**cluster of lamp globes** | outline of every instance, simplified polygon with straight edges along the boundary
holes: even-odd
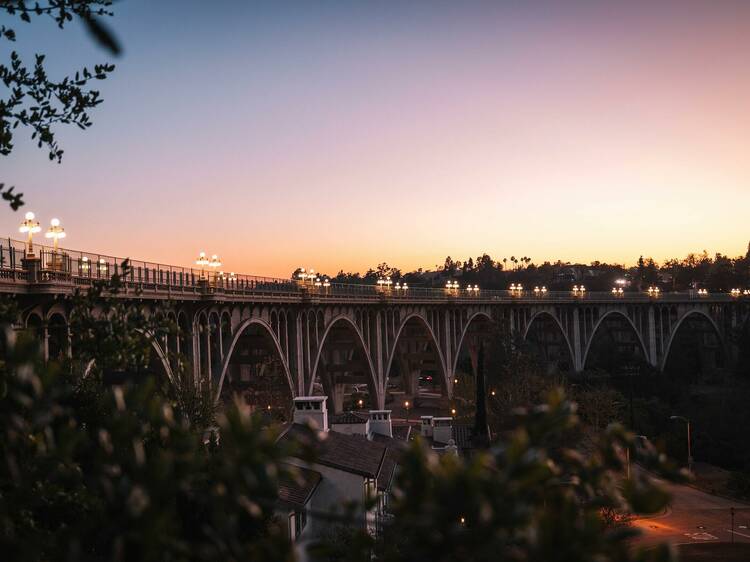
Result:
[[[201,270],[201,277],[205,276],[204,275],[204,270],[206,266],[210,267],[214,270],[222,265],[222,264],[217,254],[213,254],[210,260],[209,259],[204,251],[200,251],[198,257],[194,263],[199,266]],[[222,278],[223,276],[223,272],[221,272]],[[231,276],[234,276],[233,272]]]
[[[535,286],[533,290],[534,294],[537,296],[543,295],[547,294],[548,290],[546,286],[538,287],[540,286]]]
[[[326,288],[330,287],[330,280],[327,278],[321,279],[315,272],[313,268],[309,269],[309,271],[304,268],[300,268],[297,276],[303,283],[309,281],[313,286],[318,287]]]
[[[738,288],[735,288],[730,291],[731,296],[735,297],[744,296],[750,296],[750,289],[746,289],[742,290]],[[702,289],[702,290],[706,292],[702,294],[708,294],[706,289]],[[701,289],[700,288],[699,291],[699,295],[700,294]]]
[[[519,283],[520,284],[511,283],[509,290],[512,296],[518,296],[522,295],[523,291],[523,286]]]
[[[445,289],[449,291],[456,291],[460,290],[460,286],[458,282],[454,280],[450,280],[446,282]],[[470,295],[472,294],[476,295],[479,293],[480,289],[477,284],[468,284],[465,289]]]
[[[378,278],[376,284],[379,289],[390,289],[391,285],[396,291],[405,291],[409,288],[407,282],[396,282],[394,285],[393,282],[390,278]]]
[[[585,296],[586,292],[586,287],[583,285],[574,285],[572,289],[573,296],[577,296],[581,297]]]
[[[658,297],[660,293],[661,292],[659,287],[653,286],[649,286],[647,291],[649,296],[652,297]]]
[[[621,287],[613,287],[611,291],[612,295],[615,296],[623,296],[624,292],[623,288]]]
[[[19,233],[24,233],[28,235],[28,248],[27,253],[29,257],[33,256],[33,246],[32,241],[33,235],[41,231],[41,226],[34,213],[30,211],[25,214],[25,219],[21,224],[19,228]],[[50,220],[50,225],[44,237],[53,239],[55,253],[58,248],[58,240],[66,237],[65,229],[60,225],[60,219],[54,218]]]

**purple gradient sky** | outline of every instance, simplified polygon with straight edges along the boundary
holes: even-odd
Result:
[[[384,260],[405,270],[487,252],[498,258],[526,255],[535,259],[635,261],[641,253],[661,259],[704,249],[738,255],[747,248],[750,168],[750,2],[610,2],[193,2],[126,0],[117,4],[112,25],[126,49],[111,80],[99,84],[105,101],[93,114],[94,125],[88,132],[66,129],[58,134],[66,154],[61,165],[53,164],[21,131],[13,155],[0,160],[3,181],[18,186],[42,222],[58,215],[69,234],[67,246],[189,266],[199,250],[220,254],[228,271],[286,276],[298,264],[324,271],[363,270]],[[17,25],[19,51],[28,57],[34,48],[46,51],[54,74],[107,59],[77,26],[60,33],[51,24]],[[13,235],[22,215],[1,211],[0,232]]]

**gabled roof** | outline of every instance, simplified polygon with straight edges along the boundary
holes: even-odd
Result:
[[[297,507],[303,507],[309,500],[314,492],[322,477],[319,472],[309,469],[290,465],[286,465],[292,474],[281,474],[279,481],[279,486],[278,495],[281,502]]]
[[[368,422],[368,416],[354,412],[350,411],[335,415],[329,415],[329,425],[336,424],[363,424]]]
[[[333,431],[320,433],[321,440],[316,447],[317,458],[313,461],[318,464],[330,467],[369,478],[377,478],[386,452],[386,447],[382,444],[375,441],[369,441],[365,436],[357,435],[350,435]],[[309,441],[309,430],[298,424],[292,424],[280,438],[280,441]]]

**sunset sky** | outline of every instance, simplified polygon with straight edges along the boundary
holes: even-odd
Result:
[[[91,114],[95,125],[88,130],[58,129],[65,155],[61,165],[49,161],[24,130],[17,130],[14,154],[0,158],[0,182],[17,186],[45,226],[53,215],[62,219],[68,247],[189,266],[200,250],[220,255],[228,271],[286,276],[299,265],[333,273],[340,269],[362,271],[384,260],[404,271],[488,252],[494,257],[528,256],[537,262],[549,260],[635,262],[641,253],[659,260],[701,250],[744,255],[750,236],[750,1],[607,2],[305,1],[233,2],[122,0],[109,23],[125,46],[112,78],[98,84],[105,102]],[[77,24],[61,32],[51,23],[17,23],[18,49],[30,64],[33,51],[46,52],[50,74],[59,78],[83,65],[109,60]],[[15,235],[23,213],[0,209],[0,235]]]

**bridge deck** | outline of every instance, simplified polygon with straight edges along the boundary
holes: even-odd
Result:
[[[628,292],[618,295],[607,292],[587,292],[583,295],[575,295],[570,291],[551,291],[536,293],[532,291],[481,290],[477,292],[458,289],[411,287],[407,290],[362,284],[345,284],[331,283],[328,287],[286,279],[202,270],[128,259],[130,268],[123,279],[126,290],[121,295],[126,298],[137,297],[156,300],[188,300],[301,302],[405,302],[418,304],[442,302],[481,303],[533,303],[548,302],[552,304],[574,303],[584,301],[593,303],[616,302],[643,303],[657,300],[676,303],[690,301],[728,302],[741,298],[727,293],[699,294],[695,291],[685,292],[665,292],[655,296],[638,292]],[[73,294],[76,289],[89,287],[122,272],[122,265],[126,258],[65,249],[56,250],[39,244],[34,245],[35,260],[26,260],[24,242],[8,239],[0,242],[0,292],[8,294]]]

